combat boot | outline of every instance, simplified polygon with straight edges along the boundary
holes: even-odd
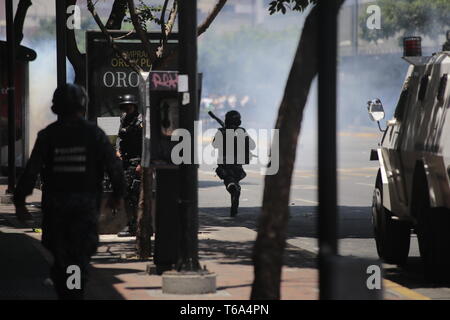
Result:
[[[227,187],[227,189],[231,196],[231,202],[230,215],[231,217],[235,217],[237,215],[238,211],[239,204],[240,190],[240,186],[235,183],[230,183]]]

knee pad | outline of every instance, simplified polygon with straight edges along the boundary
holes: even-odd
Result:
[[[231,192],[229,193],[235,192],[240,193],[241,188],[240,185],[234,182],[229,183],[226,187],[227,191]]]

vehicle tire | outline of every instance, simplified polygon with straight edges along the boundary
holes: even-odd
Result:
[[[445,208],[428,208],[420,211],[418,218],[417,232],[421,256],[424,266],[425,277],[429,280],[441,283],[450,284],[450,210]]]
[[[411,227],[409,223],[393,219],[392,220],[393,214],[383,206],[383,189],[380,171],[377,177],[373,198],[372,211],[372,220],[377,250],[379,257],[385,262],[390,264],[403,265],[406,263],[409,254]]]

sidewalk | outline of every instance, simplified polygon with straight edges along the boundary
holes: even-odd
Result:
[[[241,227],[230,227],[209,223],[208,218],[204,213],[200,213],[201,226],[199,236],[199,256],[202,267],[205,265],[209,271],[216,273],[217,277],[217,290],[216,294],[198,295],[173,295],[161,294],[162,278],[156,275],[148,275],[145,271],[149,262],[139,262],[131,257],[126,258],[126,254],[133,255],[134,240],[132,239],[126,241],[113,235],[107,236],[101,236],[102,243],[93,261],[95,273],[95,282],[109,283],[114,282],[113,287],[126,299],[162,299],[175,300],[179,299],[188,300],[211,299],[230,300],[249,300],[253,278],[253,267],[251,261],[251,252],[256,233],[249,229]],[[286,266],[283,270],[282,298],[292,300],[317,299],[317,274],[313,257],[307,253],[297,248],[288,248],[286,256]]]
[[[14,211],[14,207],[11,205],[0,204],[0,293],[0,300],[11,299],[57,299],[52,287],[44,284],[44,281],[48,276],[50,264],[49,262],[50,258],[32,232],[31,228],[23,228],[15,218]],[[36,202],[40,201],[39,194],[29,198],[29,202]],[[5,193],[5,186],[0,185],[0,195]],[[29,206],[31,214],[36,214],[37,210]]]
[[[223,300],[249,300],[253,278],[253,270],[251,254],[256,231],[240,226],[233,219],[208,213],[208,209],[200,210],[199,216],[200,225],[199,236],[199,256],[201,265],[217,275],[217,290],[216,294],[198,295],[169,295],[161,293],[162,277],[155,275],[149,275],[146,270],[151,261],[138,261],[135,256],[135,238],[119,238],[114,235],[102,235],[100,247],[92,260],[92,267],[86,298],[90,299],[175,300],[179,299],[186,300],[216,299]],[[0,299],[54,299],[55,296],[51,287],[44,285],[44,281],[48,276],[48,268],[51,263],[51,257],[39,243],[41,234],[33,232],[31,228],[22,226],[14,216],[13,205],[0,205],[0,289]],[[312,300],[318,298],[318,274],[314,255],[297,247],[287,245],[281,288],[281,298],[288,300]],[[407,299],[403,296],[387,288],[385,295],[386,299]],[[39,192],[35,192],[35,196],[28,198],[28,202],[39,202]],[[32,209],[34,216],[39,218],[40,212],[36,209]],[[0,186],[0,192],[4,192],[4,186]]]

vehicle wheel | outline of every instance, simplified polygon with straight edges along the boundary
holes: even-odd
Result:
[[[379,171],[376,183],[373,197],[372,212],[372,219],[377,250],[379,257],[387,263],[392,264],[402,265],[406,263],[408,256],[410,244],[410,237],[411,229],[410,224],[402,221],[392,219],[392,213],[383,206],[383,190],[380,171]]]
[[[418,237],[421,255],[424,265],[425,276],[430,280],[441,282],[450,283],[450,210],[445,208],[428,208],[419,212],[417,230]]]

